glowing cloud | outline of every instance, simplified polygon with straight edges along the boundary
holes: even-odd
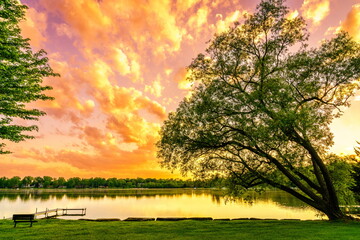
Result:
[[[313,25],[318,26],[321,22],[321,21],[327,17],[330,11],[330,1],[328,0],[304,0],[304,1],[301,8],[302,12],[302,16],[306,19],[310,20]]]
[[[178,88],[182,90],[191,90],[193,85],[193,83],[188,80],[188,77],[190,73],[184,68],[180,69],[179,69],[177,73],[175,75],[175,80],[178,84]]]
[[[161,97],[163,92],[164,88],[161,84],[160,75],[158,75],[156,80],[150,85],[146,85],[145,88],[145,92],[148,92],[152,94],[157,97]]]
[[[348,14],[346,18],[341,24],[341,29],[342,29],[348,32],[356,41],[360,42],[360,4],[357,4],[353,5],[351,10]]]
[[[20,26],[22,30],[22,35],[28,38],[30,38],[30,41],[31,45],[37,48],[41,48],[43,47],[42,43],[46,41],[45,33],[47,25],[47,18],[46,14],[38,12],[37,10],[33,8],[29,8],[26,13],[26,17],[25,15],[26,20],[20,23]]]
[[[215,27],[216,31],[216,33],[220,33],[223,32],[229,28],[235,21],[239,21],[241,16],[245,14],[247,12],[245,11],[241,14],[242,13],[238,10],[236,10],[224,18],[222,14],[218,14],[216,15],[217,19],[216,25],[211,27]]]

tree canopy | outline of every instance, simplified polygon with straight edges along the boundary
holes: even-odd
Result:
[[[249,188],[267,184],[285,191],[324,213],[332,220],[347,217],[340,211],[338,198],[327,167],[327,151],[334,141],[329,125],[335,117],[339,117],[343,108],[349,106],[349,99],[359,87],[358,82],[360,75],[360,46],[345,32],[338,33],[333,39],[323,41],[318,48],[309,48],[307,44],[308,36],[305,21],[300,17],[290,18],[283,0],[269,0],[260,2],[254,15],[248,15],[242,24],[238,23],[227,31],[214,37],[205,53],[197,56],[188,68],[190,75],[189,80],[198,83],[191,97],[183,99],[175,112],[170,113],[160,132],[160,139],[157,144],[162,166],[172,170],[179,169],[183,174],[190,173],[200,177],[205,177],[219,173],[232,179],[234,189],[241,187]]]
[[[26,104],[38,100],[49,100],[53,98],[44,94],[44,90],[50,90],[51,86],[42,86],[41,84],[44,77],[55,76],[59,76],[51,68],[48,63],[48,59],[44,50],[33,52],[29,43],[29,39],[22,37],[19,22],[25,18],[25,11],[27,7],[21,4],[16,0],[2,0],[0,3],[0,139],[17,142],[34,137],[24,133],[24,132],[36,130],[38,129],[36,125],[25,126],[16,124],[17,119],[32,120],[38,120],[38,117],[46,113],[37,109],[29,109]],[[9,151],[4,150],[5,143],[0,143],[0,154],[9,153]]]

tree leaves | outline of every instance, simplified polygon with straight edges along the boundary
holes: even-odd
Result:
[[[26,104],[38,100],[50,100],[54,98],[42,93],[46,90],[53,89],[49,86],[42,86],[41,84],[44,77],[59,76],[59,74],[54,73],[48,63],[48,59],[44,50],[33,52],[29,43],[29,39],[24,39],[20,34],[21,31],[18,25],[20,21],[24,19],[26,6],[21,4],[15,0],[5,0],[0,2],[0,139],[8,140],[16,142],[34,138],[22,132],[38,130],[37,126],[21,126],[13,122],[18,118],[28,120],[38,120],[38,117],[45,115],[45,112],[35,109],[27,109]],[[0,147],[0,153],[10,153],[3,150],[5,144],[1,142]]]

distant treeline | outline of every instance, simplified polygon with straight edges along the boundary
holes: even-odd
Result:
[[[198,180],[166,179],[144,178],[129,179],[131,178],[122,179],[116,178],[108,178],[108,179],[97,177],[88,179],[76,177],[66,179],[62,177],[54,178],[49,176],[39,177],[35,177],[27,176],[23,178],[16,176],[11,178],[3,177],[0,178],[0,188],[72,188],[205,188],[222,187],[224,179],[217,177],[207,180]]]

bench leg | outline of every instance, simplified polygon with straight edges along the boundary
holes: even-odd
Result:
[[[32,227],[32,222],[33,224],[32,220],[30,223],[30,227]]]

